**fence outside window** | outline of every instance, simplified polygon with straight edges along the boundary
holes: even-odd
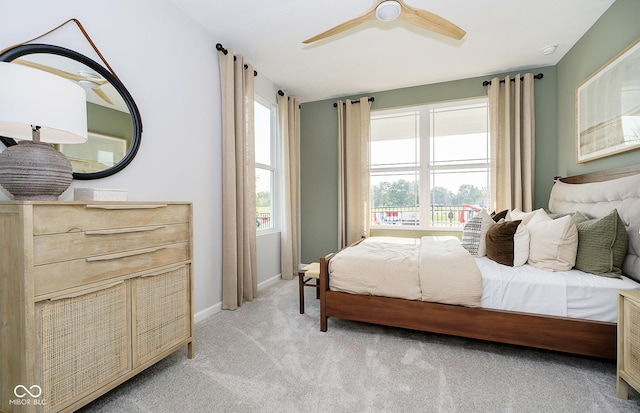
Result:
[[[474,216],[482,207],[475,205],[463,204],[465,205],[431,205],[429,213],[431,223],[430,227],[443,228],[460,228]],[[371,225],[382,226],[402,226],[419,227],[420,223],[420,215],[418,207],[376,207],[371,209]]]
[[[273,228],[273,222],[271,218],[271,213],[269,212],[265,212],[263,213],[257,213],[256,216],[256,225],[258,229],[269,229]]]

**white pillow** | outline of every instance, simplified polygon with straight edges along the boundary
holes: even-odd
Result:
[[[462,240],[462,246],[470,252],[472,256],[482,257],[486,256],[486,243],[485,239],[487,231],[495,222],[485,209],[484,209],[475,214],[464,226]]]
[[[513,266],[521,266],[527,263],[529,257],[530,245],[530,235],[526,225],[521,223],[518,226],[514,235],[514,240],[513,238],[514,246],[514,259]]]
[[[577,228],[570,216],[565,216],[554,220],[547,215],[543,210],[538,210],[534,216],[530,219],[526,226],[530,236],[530,243],[528,263],[537,268],[545,270],[556,271],[563,271],[570,270],[575,264],[578,242],[578,233]]]
[[[526,213],[517,208],[514,208],[513,210],[509,212],[509,220],[521,220],[523,225],[527,225],[529,221],[533,218],[534,215],[540,211],[545,211],[541,208],[530,212],[526,212]]]

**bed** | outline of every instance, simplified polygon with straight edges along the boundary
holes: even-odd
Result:
[[[404,298],[399,294],[376,295],[340,291],[332,285],[330,270],[332,261],[351,248],[359,246],[369,241],[361,240],[351,246],[320,258],[320,331],[327,331],[329,318],[338,318],[362,322],[524,346],[608,359],[616,359],[616,341],[617,333],[615,315],[589,315],[581,310],[581,304],[574,304],[578,311],[561,315],[504,309],[486,308],[486,303],[471,306]],[[640,288],[640,164],[628,167],[556,179],[549,202],[549,212],[562,215],[579,212],[591,219],[603,217],[615,208],[627,232],[628,242],[619,284],[610,284],[607,298],[602,301],[615,308],[615,296],[618,289]],[[338,284],[338,274],[334,272],[333,276]]]

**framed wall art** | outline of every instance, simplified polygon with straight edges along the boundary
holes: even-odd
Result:
[[[576,154],[578,163],[585,162],[629,150],[640,148],[640,38],[579,85],[576,89]]]

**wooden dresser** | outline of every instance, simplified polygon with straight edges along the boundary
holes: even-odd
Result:
[[[629,384],[636,390],[640,392],[640,290],[618,290],[618,326],[617,377],[616,395],[620,398],[628,399]]]
[[[123,202],[0,202],[0,412],[54,412],[75,410],[120,384],[185,345],[190,359],[194,356],[193,341],[192,209],[191,203]]]

